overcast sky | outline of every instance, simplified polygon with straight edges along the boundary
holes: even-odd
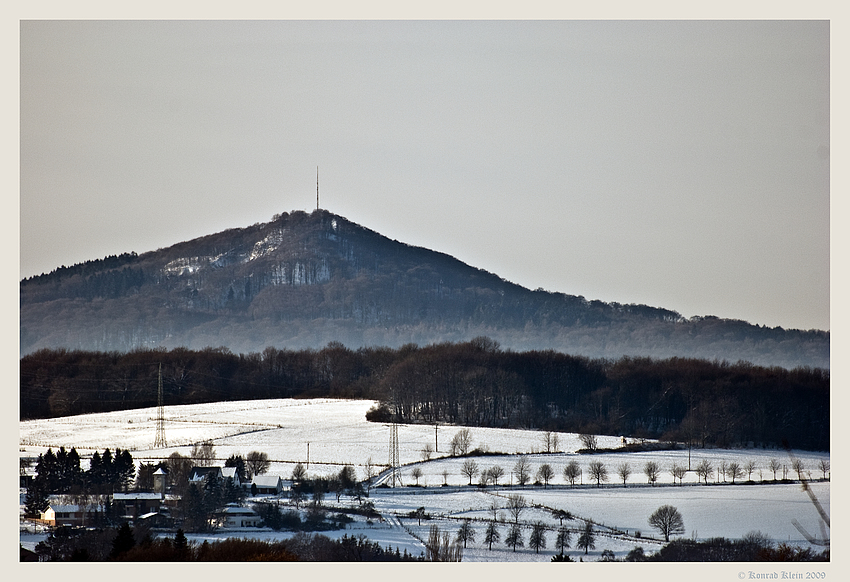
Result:
[[[786,328],[830,329],[830,27],[828,21],[675,21],[301,22],[25,21],[21,23],[20,278],[121,252],[144,252],[226,229],[269,221],[275,213],[315,208],[316,166],[320,172],[321,207],[399,241],[444,252],[524,286],[623,303],[640,303],[677,310],[684,316],[713,315]]]

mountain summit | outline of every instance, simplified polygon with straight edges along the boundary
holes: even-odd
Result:
[[[143,254],[123,254],[59,269],[20,282],[20,354],[47,347],[121,352],[142,347],[225,347],[237,353],[261,352],[268,346],[283,348],[318,348],[336,340],[351,347],[463,341],[485,334],[509,350],[550,349],[594,357],[645,356],[745,360],[762,365],[829,367],[829,333],[764,327],[710,316],[686,319],[674,311],[648,306],[590,301],[580,296],[529,290],[442,253],[394,241],[328,211],[296,212],[277,215],[269,222],[225,231]]]

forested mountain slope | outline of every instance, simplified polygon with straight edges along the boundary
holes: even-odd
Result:
[[[587,300],[583,297],[524,288],[441,253],[397,242],[322,209],[309,214],[299,211],[276,216],[269,222],[218,233],[139,255],[132,253],[91,261],[20,281],[20,355],[46,347],[123,352],[140,347],[226,347],[236,353],[260,352],[267,346],[317,349],[335,340],[351,347],[466,341],[484,334],[511,350],[551,349],[581,356],[615,358],[626,355],[662,358],[675,356],[750,362],[761,365],[829,367],[830,332],[769,328],[710,316],[687,319],[670,309]]]

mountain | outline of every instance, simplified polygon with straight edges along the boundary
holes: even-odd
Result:
[[[351,347],[419,345],[487,336],[512,350],[549,349],[592,357],[647,356],[661,358],[675,356],[750,362],[768,366],[829,368],[830,332],[771,328],[710,316],[685,319],[675,311],[643,305],[606,303],[572,295],[524,288],[445,254],[395,241],[322,209],[309,213],[298,211],[275,216],[270,222],[229,230],[138,255],[131,252],[58,269],[20,282],[20,355],[46,347],[122,352],[141,347],[225,347],[236,353],[262,352],[268,346],[297,349],[321,347],[335,340]]]

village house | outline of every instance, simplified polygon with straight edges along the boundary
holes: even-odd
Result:
[[[237,472],[237,467],[222,467],[221,470],[221,474],[224,479],[232,479],[234,485],[238,487],[241,486],[241,481]]]
[[[162,503],[162,495],[158,493],[133,492],[131,493],[117,493],[113,494],[113,504],[118,515],[132,519],[135,519],[143,515],[151,513],[156,513],[160,510]]]
[[[283,481],[280,476],[258,475],[253,477],[251,484],[249,486],[252,492],[254,491],[254,486],[256,486],[256,493],[261,494],[280,495],[283,490]]]
[[[91,518],[96,509],[94,505],[83,506],[76,504],[50,504],[47,509],[40,514],[40,521],[46,525],[55,526],[60,526],[64,525],[73,526],[85,526]]]
[[[221,479],[223,475],[221,467],[196,467],[198,466],[192,468],[189,474],[189,481],[193,483],[203,483],[209,474],[213,474],[216,478]]]
[[[260,527],[262,523],[262,518],[251,508],[239,506],[238,504],[230,503],[222,510],[218,522],[225,528],[233,528]]]

